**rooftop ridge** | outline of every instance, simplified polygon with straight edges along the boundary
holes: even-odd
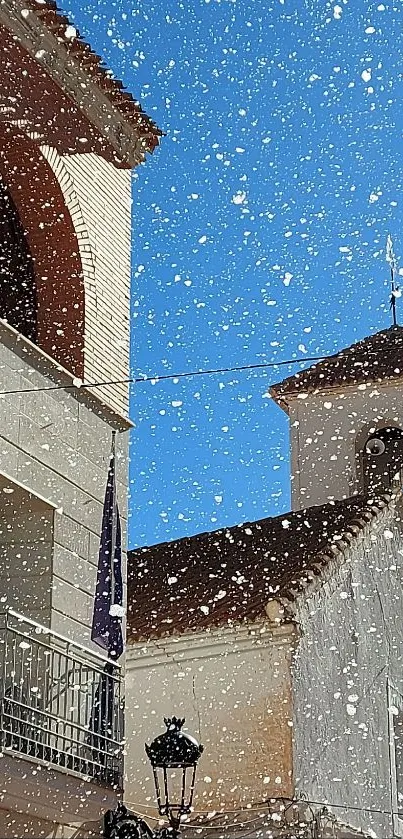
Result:
[[[340,557],[396,496],[384,495],[372,497],[358,495],[343,500],[223,529],[128,552],[128,635],[131,642],[210,629],[219,626],[232,626],[254,620],[264,615],[269,600],[292,603],[318,577],[334,558]]]
[[[287,400],[301,393],[310,393],[341,386],[349,386],[366,382],[375,382],[403,378],[403,326],[392,326],[368,336],[307,368],[270,386],[269,391],[271,395],[283,409],[287,410]]]
[[[90,44],[82,37],[78,29],[60,9],[54,0],[26,0],[25,5],[64,48],[68,58],[72,59],[89,77],[129,125],[136,128],[146,151],[151,153],[158,144],[159,140],[163,133],[152,119],[147,116],[140,104],[124,86],[122,82],[114,77],[104,61],[92,48]]]

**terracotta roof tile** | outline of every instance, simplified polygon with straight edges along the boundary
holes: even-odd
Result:
[[[244,622],[262,616],[267,602],[275,596],[292,600],[335,554],[346,549],[357,535],[390,500],[386,497],[376,500],[359,495],[348,499],[279,516],[132,551],[128,553],[128,606],[127,629],[129,642]]]
[[[270,394],[281,403],[287,402],[287,397],[300,393],[316,391],[321,389],[351,385],[366,382],[375,382],[403,378],[403,327],[397,326],[379,332],[366,338],[342,351],[321,361],[313,366],[290,377],[270,387]]]
[[[80,35],[78,30],[75,38],[68,37],[65,32],[70,24],[69,19],[60,11],[53,0],[27,0],[27,4],[55,37],[64,44],[67,54],[73,58],[110,99],[112,103],[124,116],[129,123],[136,125],[139,133],[144,139],[147,151],[152,151],[158,144],[158,139],[163,133],[151,119],[146,115],[138,101],[134,99],[131,93],[125,90],[122,82],[112,77],[103,59],[94,52],[91,47]]]

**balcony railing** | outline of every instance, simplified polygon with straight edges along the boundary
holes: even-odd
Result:
[[[123,715],[121,699],[121,678],[119,665],[107,661],[100,655],[8,609],[0,618],[0,745],[3,750],[15,753],[121,790],[123,775]]]

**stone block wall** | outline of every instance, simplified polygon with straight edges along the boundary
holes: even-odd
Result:
[[[111,444],[111,420],[96,413],[86,404],[84,393],[60,389],[47,392],[18,393],[0,398],[0,473],[5,474],[11,489],[14,482],[48,502],[51,533],[51,553],[38,578],[38,588],[32,588],[32,570],[38,550],[39,530],[29,511],[21,520],[21,542],[25,541],[24,556],[30,566],[24,578],[21,553],[16,544],[18,540],[18,520],[13,525],[13,548],[0,540],[0,552],[3,558],[3,572],[0,587],[4,603],[21,611],[25,603],[21,591],[17,603],[8,579],[18,576],[22,589],[26,586],[25,610],[32,609],[32,617],[36,620],[45,608],[46,592],[50,593],[50,620],[51,628],[85,645],[91,645],[90,634],[102,512]],[[36,370],[31,358],[29,363],[0,341],[0,391],[45,388],[52,385],[52,380]],[[128,433],[117,434],[117,487],[124,538],[126,533],[127,473]],[[9,494],[0,493],[0,516],[6,514]],[[34,526],[37,534],[36,544],[29,551],[29,534]],[[44,587],[44,575],[48,583]]]
[[[313,801],[329,803],[329,808],[342,821],[368,836],[392,837],[396,835],[392,809],[397,807],[393,797],[391,747],[394,737],[390,727],[390,702],[387,689],[392,683],[403,699],[402,651],[403,641],[403,600],[401,586],[403,571],[402,507],[386,509],[361,538],[355,538],[340,565],[323,586],[299,599],[298,617],[301,633],[293,674],[294,730],[294,761],[296,792]]]

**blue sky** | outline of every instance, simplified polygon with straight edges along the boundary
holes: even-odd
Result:
[[[403,38],[397,3],[356,0],[327,3],[322,0],[139,0],[138,4],[102,2],[82,7],[73,0],[65,10],[166,133],[159,150],[133,176],[133,374],[164,374],[326,354],[388,324],[388,267],[384,258],[386,235],[391,232],[398,257],[401,249],[403,92],[400,59]],[[136,424],[131,446],[130,547],[153,543],[279,513],[289,506],[288,430],[285,416],[265,395],[269,384],[300,368],[224,374],[136,385],[132,393],[131,415]]]

